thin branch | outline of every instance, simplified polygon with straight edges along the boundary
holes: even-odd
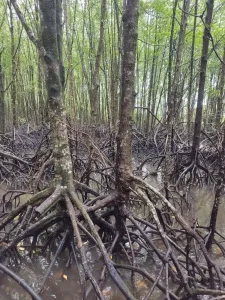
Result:
[[[28,37],[32,43],[36,46],[40,53],[43,55],[45,54],[45,50],[43,46],[41,44],[39,40],[39,39],[36,38],[35,35],[31,29],[28,25],[21,10],[20,9],[16,1],[17,0],[10,0],[10,1],[14,8],[17,15],[20,20],[22,25],[26,32],[28,36]]]
[[[32,297],[32,299],[37,300],[42,300],[42,298],[37,294],[36,293],[25,281],[25,280],[21,278],[16,274],[8,268],[2,264],[0,264],[0,269],[3,271],[14,280],[26,290]]]

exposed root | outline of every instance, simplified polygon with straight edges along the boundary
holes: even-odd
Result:
[[[63,237],[57,250],[45,274],[39,287],[39,293],[41,293],[42,292],[46,281],[59,255],[62,250],[69,233],[69,230],[66,230]]]
[[[50,196],[53,191],[54,188],[49,188],[45,190],[43,190],[41,191],[30,198],[26,203],[19,206],[4,217],[0,222],[0,231],[11,221],[15,218],[21,213],[25,210],[28,205],[34,206],[34,205],[39,203],[46,197]]]
[[[84,267],[85,274],[88,278],[93,286],[97,295],[98,295],[99,299],[104,300],[104,296],[103,296],[101,291],[98,285],[89,268],[88,265],[86,257],[85,251],[80,234],[77,223],[74,208],[68,196],[66,196],[66,203],[69,215],[70,215],[71,222],[73,227],[74,233],[75,234],[74,241],[78,248],[81,258],[83,269]]]
[[[13,272],[8,268],[2,264],[0,264],[0,269],[3,271],[14,280],[26,290],[32,297],[32,299],[37,300],[42,300],[42,299],[28,284],[16,274]]]
[[[0,230],[5,229],[5,235],[2,239],[2,244],[0,251],[2,261],[9,254],[13,256],[19,242],[28,243],[29,248],[34,250],[37,245],[41,246],[41,237],[45,237],[47,243],[42,249],[46,249],[48,244],[49,249],[61,232],[63,236],[39,289],[42,289],[56,259],[63,248],[68,247],[70,255],[68,261],[73,257],[77,265],[82,264],[86,277],[99,299],[105,299],[102,290],[102,284],[108,273],[127,299],[136,299],[120,275],[119,270],[129,270],[134,281],[136,272],[152,283],[146,292],[145,299],[149,299],[156,288],[162,291],[168,299],[186,299],[200,295],[220,296],[225,295],[224,285],[225,280],[223,268],[217,265],[208,251],[201,229],[192,228],[172,203],[156,189],[138,177],[131,175],[127,183],[130,190],[130,198],[141,207],[145,206],[148,211],[148,217],[140,219],[136,215],[134,204],[124,203],[121,217],[125,222],[123,231],[109,218],[114,217],[119,213],[114,209],[117,201],[121,201],[119,192],[115,192],[108,195],[100,195],[86,185],[77,181],[73,182],[75,187],[63,187],[58,185],[54,188],[49,188],[34,195],[25,203],[6,215],[0,222]],[[84,243],[87,239],[98,248],[104,261],[101,275],[99,279],[95,278],[91,271],[86,256],[86,249]],[[157,271],[154,276],[144,267],[140,265],[140,258],[145,256],[150,258],[157,264]],[[128,261],[128,265],[115,263],[112,258],[117,251],[123,252]],[[85,289],[86,285],[80,276],[80,283],[87,298],[92,288]],[[215,243],[219,243],[216,239],[216,230],[214,236]],[[33,236],[31,243],[26,239]],[[101,228],[97,231],[96,224]],[[69,235],[72,229],[73,235]],[[85,203],[81,200],[85,198]]]

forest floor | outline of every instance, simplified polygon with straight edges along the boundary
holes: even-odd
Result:
[[[225,268],[220,261],[225,255],[223,217],[216,215],[217,226],[213,233],[213,243],[209,248],[207,242],[212,231],[210,220],[215,202],[219,203],[223,197],[223,186],[218,181],[220,177],[220,154],[221,137],[212,133],[206,133],[199,156],[198,166],[190,168],[190,148],[181,133],[177,133],[174,139],[175,152],[170,155],[170,165],[166,171],[170,176],[170,182],[167,188],[169,199],[163,197],[166,193],[164,182],[165,168],[164,164],[166,159],[164,130],[158,129],[152,138],[147,138],[137,130],[133,130],[133,172],[140,187],[137,194],[132,189],[128,206],[129,212],[126,216],[126,232],[121,240],[117,243],[118,235],[115,229],[114,211],[115,191],[114,171],[115,145],[106,126],[99,126],[97,133],[97,142],[92,140],[86,128],[69,128],[71,154],[73,159],[74,182],[79,200],[84,204],[107,251],[110,258],[136,299],[184,299],[204,299],[212,299],[224,296]],[[51,209],[44,212],[41,219],[36,213],[40,207],[40,200],[36,201],[32,195],[46,192],[45,198],[50,197],[49,185],[54,175],[52,152],[48,127],[33,128],[28,125],[24,125],[14,132],[0,136],[0,170],[1,190],[0,199],[1,261],[18,273],[20,277],[26,279],[44,299],[62,299],[76,299],[82,295],[88,299],[93,299],[93,292],[97,290],[103,299],[125,299],[108,276],[101,251],[95,246],[96,240],[89,232],[89,227],[76,211],[84,247],[85,259],[70,238],[70,224],[66,221],[68,216]],[[15,290],[9,282],[2,285],[2,295],[13,295]],[[22,288],[17,299],[30,299],[26,294],[21,294]],[[199,215],[194,214],[197,205],[203,207]],[[210,195],[209,199],[204,203],[200,202]],[[87,268],[84,272],[82,267],[86,262]]]

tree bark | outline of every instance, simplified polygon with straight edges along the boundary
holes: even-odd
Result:
[[[188,93],[188,100],[187,119],[188,138],[188,144],[190,144],[191,140],[191,133],[192,111],[191,107],[192,91],[194,90],[192,86],[193,86],[194,82],[193,83],[194,65],[194,54],[195,48],[196,30],[197,19],[198,5],[198,0],[195,0],[194,17],[193,31],[192,38],[191,54],[190,59],[190,75]]]
[[[72,176],[72,163],[71,159],[67,132],[66,113],[63,104],[63,93],[61,71],[61,57],[59,51],[59,49],[63,46],[58,44],[62,42],[62,38],[58,38],[59,31],[57,27],[57,21],[61,18],[57,14],[62,10],[58,7],[61,5],[61,0],[52,1],[44,0],[39,0],[39,4],[41,13],[42,31],[41,40],[36,39],[34,34],[28,26],[18,5],[17,4],[16,0],[10,0],[29,38],[34,44],[36,46],[43,61],[44,67],[46,74],[45,78],[48,96],[49,118],[52,131],[52,144],[54,157],[55,175],[55,183],[60,184],[65,187],[72,184],[73,177]]]
[[[4,93],[4,74],[2,68],[2,62],[1,55],[2,57],[2,52],[0,52],[0,133],[5,133],[5,110]]]
[[[221,72],[219,86],[219,93],[220,93],[218,98],[217,99],[216,119],[216,127],[219,128],[221,124],[221,118],[223,115],[223,104],[224,94],[225,76],[225,47],[224,45],[223,54],[223,62],[221,62]]]
[[[132,121],[134,107],[135,93],[135,66],[136,56],[137,40],[138,18],[138,8],[139,0],[127,0],[123,17],[123,48],[122,71],[122,87],[120,104],[119,119],[119,127],[118,132],[117,139],[116,174],[116,181],[119,187],[123,190],[125,185],[129,182],[129,178],[131,174],[132,160],[132,129],[133,119]]]
[[[63,63],[63,52],[62,48],[63,44],[62,39],[63,36],[62,31],[63,26],[62,21],[62,0],[57,0],[56,3],[56,19],[57,37],[58,51],[58,55],[60,70],[60,75],[62,88],[64,89],[65,81],[65,71]]]
[[[63,103],[62,70],[62,57],[59,49],[61,49],[62,37],[59,38],[59,31],[57,22],[60,18],[59,14],[61,11],[60,4],[61,6],[61,0],[53,1],[43,0],[39,0],[40,9],[42,14],[43,29],[41,41],[42,41],[42,45],[45,51],[43,59],[44,59],[46,74],[46,84],[48,96],[49,115],[52,132],[52,142],[54,154],[55,166],[55,181],[64,186],[72,183],[72,163],[71,159],[67,133],[66,112]]]
[[[171,99],[168,101],[172,101],[172,112],[171,110],[173,120],[177,120],[177,119],[179,115],[179,110],[181,105],[182,99],[182,80],[181,65],[184,46],[187,24],[189,8],[190,4],[190,0],[183,0],[183,4],[181,22],[178,41],[177,51],[175,65],[171,95]]]
[[[167,104],[167,124],[169,128],[172,121],[171,118],[173,114],[173,103],[171,98],[172,86],[172,70],[173,56],[173,52],[174,34],[174,29],[176,16],[176,12],[178,1],[179,0],[174,0],[173,9],[172,20],[170,38],[169,54],[168,71],[168,85]],[[170,129],[169,130],[170,132]]]
[[[100,84],[99,82],[100,78],[99,73],[100,68],[101,54],[103,49],[104,37],[104,28],[106,9],[106,0],[102,0],[101,9],[101,15],[100,32],[98,46],[95,63],[94,71],[92,75],[92,84],[90,96],[91,112],[91,120],[93,125],[94,125],[98,122],[100,111],[99,89]]]
[[[16,67],[15,54],[16,56],[15,49],[15,44],[14,27],[12,9],[11,4],[9,1],[8,4],[10,15],[10,27],[11,45],[11,94],[12,108],[13,126],[16,127],[17,125],[17,121],[16,96],[16,73]]]
[[[153,93],[154,79],[156,64],[156,60],[157,56],[156,52],[157,48],[156,43],[157,45],[157,17],[156,17],[155,31],[154,46],[152,62],[151,70],[149,87],[148,96],[148,100],[147,109],[148,107],[147,114],[146,127],[145,132],[147,137],[148,136],[150,128],[150,110],[154,115],[154,111],[151,111],[151,107],[152,108],[155,106],[153,102]]]
[[[195,157],[196,151],[199,150],[200,142],[201,127],[202,123],[203,105],[204,93],[206,76],[206,72],[208,59],[208,52],[210,36],[211,25],[213,12],[214,2],[214,0],[208,0],[206,4],[207,6],[207,12],[204,24],[204,30],[203,41],[201,58],[200,69],[199,85],[198,90],[198,95],[196,113],[195,119],[194,132],[192,148],[192,157]]]

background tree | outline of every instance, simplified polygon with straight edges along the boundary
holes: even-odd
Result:
[[[198,150],[199,150],[200,142],[201,128],[202,122],[203,104],[205,87],[206,77],[206,71],[208,59],[208,56],[209,42],[211,38],[211,33],[210,35],[212,18],[213,14],[214,0],[209,0],[211,1],[207,1],[206,6],[207,4],[206,17],[204,23],[204,31],[202,49],[200,68],[200,75],[199,80],[198,95],[196,111],[195,120],[194,134],[193,137],[192,152],[193,158],[195,157],[197,149]]]
[[[223,104],[224,94],[225,76],[225,47],[224,45],[223,56],[221,63],[220,79],[219,82],[219,94],[217,97],[216,117],[215,123],[216,121],[216,126],[218,129],[221,124],[221,118],[223,114],[223,108],[224,110]]]
[[[101,5],[100,27],[99,39],[96,56],[94,68],[91,80],[92,84],[90,95],[91,111],[92,120],[90,121],[94,124],[96,124],[100,115],[100,114],[99,91],[100,87],[99,77],[100,67],[101,54],[103,50],[104,46],[104,30],[105,24],[106,4],[106,0],[102,0]]]
[[[5,110],[4,93],[4,75],[2,69],[2,53],[0,53],[0,129],[1,133],[5,133]]]

